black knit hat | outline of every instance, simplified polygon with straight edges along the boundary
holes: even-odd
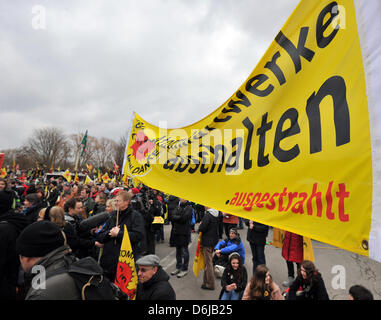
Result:
[[[13,202],[13,195],[11,191],[2,190],[1,192],[0,190],[0,214],[5,213],[11,209]]]
[[[53,223],[49,221],[43,220],[31,224],[23,230],[18,238],[16,243],[16,247],[17,253],[23,256],[28,257],[42,257],[46,255],[50,252],[64,245],[64,237],[59,227]]]

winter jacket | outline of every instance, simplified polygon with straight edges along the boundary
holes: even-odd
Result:
[[[173,234],[176,235],[182,235],[189,236],[191,230],[192,208],[191,204],[189,202],[185,202],[180,204],[178,208],[174,211],[172,215],[173,229]]]
[[[160,265],[157,272],[153,275],[151,279],[144,283],[138,283],[137,289],[136,300],[176,300],[176,295],[174,290],[170,283],[168,282],[169,278],[168,274],[163,270]]]
[[[259,246],[265,246],[266,244],[266,239],[268,235],[269,227],[266,225],[256,222],[251,222],[248,220],[244,223],[248,226],[247,235],[247,241],[248,241],[253,244]]]
[[[68,253],[69,247],[65,245],[52,251],[42,258],[37,264],[45,268],[46,276],[45,288],[35,288],[31,287],[26,296],[25,300],[81,300],[81,297],[73,279],[68,273],[62,273],[50,276],[54,271],[65,267],[65,263],[64,256],[67,255],[75,262],[75,257]],[[35,275],[30,273],[30,276],[39,276],[40,272]]]
[[[95,238],[90,235],[90,232],[82,233],[80,230],[79,225],[82,220],[78,215],[72,216],[65,212],[65,219],[66,223],[63,230],[67,237],[67,242],[73,251],[74,254],[79,258],[85,257],[89,255],[93,255],[94,253]]]
[[[237,287],[238,288],[234,291],[243,295],[243,293],[246,287],[248,279],[246,267],[242,266],[242,271],[241,278],[239,282],[235,279],[237,279],[237,275],[236,274],[238,271],[233,270],[230,266],[226,267],[223,273],[221,280],[221,287],[222,287],[219,298],[220,300],[225,290],[226,292],[225,287],[233,283],[236,283]]]
[[[219,237],[219,211],[214,209],[210,209],[206,211],[204,216],[198,229],[199,232],[202,232],[201,241],[201,245],[204,247],[211,247],[213,248],[218,243]]]
[[[138,211],[134,210],[129,206],[127,209],[119,212],[119,218],[118,225],[120,225],[120,230],[117,237],[110,237],[109,233],[112,228],[116,226],[117,211],[112,212],[109,219],[106,222],[104,227],[97,235],[97,241],[104,244],[103,252],[100,263],[105,272],[109,273],[114,273],[117,268],[118,261],[120,253],[120,249],[124,233],[124,225],[126,225],[130,240],[135,260],[145,253],[146,247],[146,241],[145,224],[143,216]]]
[[[289,295],[288,300],[329,300],[329,298],[324,282],[320,273],[316,272],[313,276],[311,282],[302,278],[302,276],[298,276],[294,281],[290,287],[289,291]],[[296,297],[296,290],[297,292],[301,286],[303,293],[301,296]]]
[[[237,237],[232,240],[222,240],[218,242],[214,249],[215,250],[221,250],[221,254],[228,255],[234,252],[236,252],[241,256],[243,264],[245,261],[245,249],[239,235],[237,235]]]
[[[282,255],[285,260],[290,261],[297,263],[301,263],[303,260],[303,237],[297,234],[296,234],[286,231],[284,240],[282,248]]]
[[[0,215],[0,300],[7,299],[14,299],[16,296],[16,288],[20,263],[19,258],[16,252],[16,240],[21,232],[29,223],[26,217],[20,214],[15,213],[13,210],[7,212]]]
[[[171,195],[170,195],[168,199],[168,204],[167,202],[168,210],[168,220],[171,221],[172,221],[172,216],[175,211],[178,207],[179,203],[179,198],[175,196]]]
[[[38,217],[39,217],[39,213],[42,209],[46,207],[46,203],[42,202],[40,202],[29,208],[25,208],[22,212],[22,214],[26,216],[28,219],[30,224],[37,221]]]

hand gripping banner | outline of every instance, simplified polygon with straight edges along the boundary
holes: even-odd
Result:
[[[131,126],[123,172],[149,186],[221,211],[243,217],[327,243],[381,261],[381,185],[380,150],[381,90],[381,3],[377,0],[351,0],[323,1],[301,1],[274,40],[254,70],[238,90],[217,109],[196,123],[182,128],[173,129],[153,126],[135,113]]]

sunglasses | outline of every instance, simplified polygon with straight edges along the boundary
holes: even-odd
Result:
[[[138,272],[141,271],[139,272],[143,272],[143,273],[153,269],[155,267],[151,267],[149,268],[145,267],[141,268],[142,267],[138,268]]]

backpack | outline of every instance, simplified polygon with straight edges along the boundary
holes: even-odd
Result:
[[[58,274],[67,272],[72,277],[79,292],[82,300],[129,300],[128,296],[121,291],[118,287],[107,279],[103,274],[103,270],[95,260],[91,257],[87,257],[73,261],[68,257],[64,257],[66,266],[57,270],[48,276],[48,278]]]

